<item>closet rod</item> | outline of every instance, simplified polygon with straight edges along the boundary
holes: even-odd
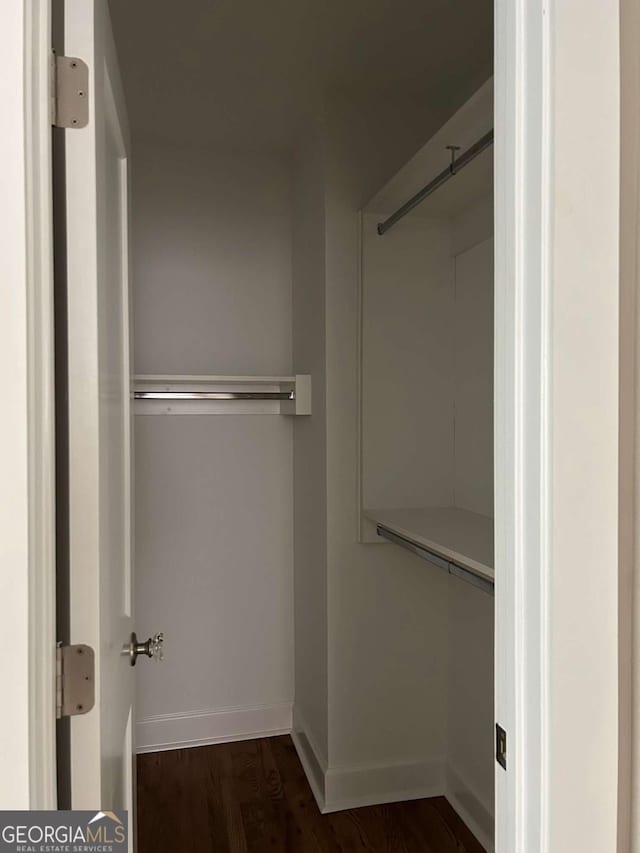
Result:
[[[376,527],[378,535],[410,551],[426,561],[446,572],[459,578],[464,581],[473,585],[490,595],[494,595],[494,585],[492,581],[478,575],[459,564],[446,559],[392,531],[379,524]]]
[[[377,226],[378,235],[384,235],[388,230],[446,182],[460,171],[485,150],[493,144],[494,138],[493,128],[458,157],[453,159],[447,168],[440,173],[429,183],[418,192],[395,212]]]
[[[134,399],[143,400],[217,400],[221,401],[232,400],[295,400],[295,391],[275,392],[258,392],[240,391],[236,392],[226,391],[208,391],[204,392],[190,391],[134,391]]]

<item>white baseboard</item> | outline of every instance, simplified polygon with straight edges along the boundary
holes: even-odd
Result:
[[[494,817],[493,813],[464,780],[460,774],[449,764],[446,771],[445,795],[450,804],[488,853],[493,853],[495,848],[494,835]]]
[[[345,767],[332,767],[328,769],[325,780],[325,813],[358,807],[411,800],[442,795],[444,790],[445,770],[444,759],[434,758],[416,762],[380,764],[370,763]]]
[[[286,703],[276,705],[202,710],[193,712],[152,716],[139,720],[136,725],[136,752],[141,753],[183,748],[286,734],[290,733],[292,725],[292,704]]]
[[[292,740],[318,807],[321,813],[325,813],[324,783],[326,771],[320,764],[314,750],[311,746],[309,740],[304,732],[294,727],[291,733]]]
[[[308,726],[301,715],[298,707],[294,705],[292,718],[292,727],[291,736],[299,758],[319,809],[322,814],[325,809],[325,780],[327,769],[327,762],[326,757],[318,746]]]
[[[370,763],[346,767],[328,767],[326,758],[317,747],[311,733],[298,709],[294,707],[292,739],[321,813],[326,813],[364,806],[440,795],[444,793],[445,775],[443,759],[406,763],[377,764]]]

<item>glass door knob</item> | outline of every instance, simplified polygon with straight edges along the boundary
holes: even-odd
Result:
[[[135,666],[138,655],[144,655],[157,661],[163,660],[163,652],[164,636],[162,632],[156,633],[154,636],[143,642],[139,642],[135,631],[131,636],[128,650],[131,666]]]

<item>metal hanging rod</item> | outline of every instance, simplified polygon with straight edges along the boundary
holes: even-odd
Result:
[[[468,569],[431,551],[425,547],[415,543],[379,524],[376,527],[378,535],[410,551],[438,568],[475,586],[490,595],[494,595],[494,585],[493,581],[476,574]]]
[[[447,146],[451,151],[452,156],[451,163],[429,183],[418,192],[395,212],[377,226],[378,235],[383,235],[400,220],[451,178],[459,172],[485,150],[494,143],[494,133],[493,128],[458,157],[455,156],[456,146]]]
[[[166,400],[171,401],[194,400],[216,400],[220,401],[233,400],[295,400],[295,390],[282,392],[218,391],[134,391],[134,399],[141,400]]]

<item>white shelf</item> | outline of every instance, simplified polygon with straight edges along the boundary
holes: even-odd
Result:
[[[486,580],[493,582],[495,577],[494,566],[494,523],[492,518],[454,507],[431,507],[427,508],[364,510],[364,515],[376,525],[380,525],[418,547],[424,548],[445,560],[449,561]]]
[[[311,375],[270,376],[138,374],[133,377],[133,393],[152,393],[154,398],[134,399],[134,412],[138,415],[213,415],[262,414],[311,415]],[[190,393],[197,394],[216,392],[227,395],[238,394],[293,394],[292,399],[237,399],[175,398],[171,398],[171,394],[182,395]]]

